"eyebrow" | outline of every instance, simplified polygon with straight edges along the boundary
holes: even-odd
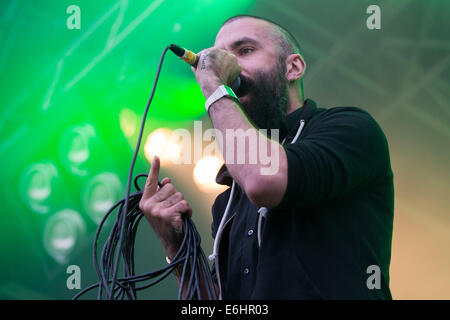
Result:
[[[233,50],[239,47],[244,44],[249,44],[258,45],[259,43],[258,41],[252,38],[248,37],[243,37],[233,42],[230,46],[231,49]]]

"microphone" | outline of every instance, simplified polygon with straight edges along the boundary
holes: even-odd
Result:
[[[193,52],[187,49],[181,47],[174,44],[171,44],[169,47],[170,50],[181,59],[195,68],[196,68],[199,60],[199,57]],[[235,79],[231,86],[232,90],[236,92],[239,88],[241,84],[241,80],[239,76],[238,76],[236,80]]]

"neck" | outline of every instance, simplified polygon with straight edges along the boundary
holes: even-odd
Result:
[[[286,114],[289,114],[294,111],[303,106],[304,104],[303,90],[299,90],[299,88],[295,86],[289,88],[289,104],[287,109]]]

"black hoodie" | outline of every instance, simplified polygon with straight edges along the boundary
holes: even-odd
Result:
[[[229,217],[235,215],[224,229],[219,248],[219,264],[223,299],[392,299],[389,284],[389,271],[393,222],[394,199],[393,178],[387,141],[380,127],[368,113],[356,107],[317,108],[314,102],[308,98],[303,106],[287,116],[281,129],[281,139],[286,138],[284,145],[288,162],[288,185],[283,199],[277,207],[269,210],[263,220],[260,248],[257,241],[258,207],[249,201],[242,189],[236,184]],[[213,216],[212,233],[215,237],[230,194],[230,188],[217,197],[212,209]],[[217,183],[231,185],[232,180],[224,165],[217,175]],[[301,119],[305,125],[294,145],[290,143],[298,131]]]

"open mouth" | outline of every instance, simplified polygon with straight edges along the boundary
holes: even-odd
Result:
[[[238,98],[240,98],[248,94],[251,88],[251,86],[250,81],[246,79],[247,78],[241,76],[241,83],[239,87],[236,91],[235,94],[236,94]]]

